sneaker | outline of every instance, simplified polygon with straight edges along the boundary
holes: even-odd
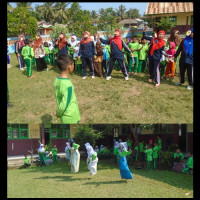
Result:
[[[86,75],[85,77],[84,75],[82,79],[86,79]]]
[[[179,83],[175,83],[175,86],[181,86],[183,84]]]
[[[110,80],[111,78],[111,76],[107,76],[106,79],[106,80]]]
[[[96,78],[94,77],[96,76],[92,76],[92,79]]]
[[[127,77],[125,77],[125,80],[129,80],[129,78]]]
[[[186,88],[187,90],[191,90],[192,88],[189,84]]]
[[[24,71],[24,68],[20,68],[20,70]]]

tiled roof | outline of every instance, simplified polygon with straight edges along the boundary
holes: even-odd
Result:
[[[118,23],[121,24],[129,24],[133,23],[137,24],[139,22],[137,20],[133,19],[126,19],[122,20]]]
[[[150,2],[152,3],[148,3],[146,11],[147,16],[148,15],[159,14],[174,13],[189,12],[193,12],[193,2],[161,2],[163,3],[157,2]]]

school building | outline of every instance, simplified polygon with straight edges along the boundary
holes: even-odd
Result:
[[[158,135],[161,137],[162,141],[162,150],[167,150],[169,144],[176,144],[180,147],[183,152],[193,151],[193,124],[157,124],[152,126],[152,128],[138,128],[137,130],[138,138],[139,142],[143,140],[147,142],[151,139],[154,141]],[[111,148],[113,145],[113,140],[114,138],[118,139],[122,139],[122,141],[126,141],[127,137],[131,134],[129,125],[128,124],[124,125],[116,125],[116,127],[113,126],[107,133],[104,137],[104,138],[98,141],[98,145],[104,144],[106,146]],[[106,127],[105,125],[94,125],[94,128],[103,131]]]
[[[175,23],[175,26],[171,29],[174,30],[179,30],[179,31],[181,34],[186,32],[193,27],[193,2],[151,2],[147,4],[146,14],[147,16],[151,16],[153,19],[153,26],[155,30],[156,26],[155,23],[160,21],[161,18],[167,16],[169,16],[171,21]]]
[[[14,156],[27,154],[29,150],[30,151],[33,150],[33,154],[37,154],[37,149],[38,149],[40,145],[39,141],[45,145],[48,144],[52,145],[56,144],[58,149],[58,152],[64,152],[64,150],[67,140],[74,137],[74,134],[76,125],[51,124],[45,124],[47,125],[41,124],[7,124],[7,156]]]

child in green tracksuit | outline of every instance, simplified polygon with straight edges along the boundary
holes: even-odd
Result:
[[[50,64],[55,64],[54,59],[54,48],[50,42],[49,47],[49,56]]]
[[[192,174],[193,172],[193,160],[192,153],[190,152],[188,152],[188,160],[186,164],[186,166],[182,171],[183,173],[188,174]]]
[[[57,106],[57,110],[55,114],[58,118],[60,118],[62,123],[67,124],[75,124],[79,123],[80,117],[79,107],[78,104],[74,90],[74,87],[72,83],[69,78],[69,74],[73,72],[74,68],[74,61],[72,57],[70,55],[66,54],[60,54],[57,58],[57,65],[61,72],[59,77],[56,78],[54,84],[55,94]]]
[[[152,157],[153,151],[151,146],[150,145],[146,148],[148,149],[144,151],[147,155],[147,167],[148,171],[151,171],[152,169]]]
[[[145,72],[145,70],[146,62],[147,58],[148,44],[146,38],[142,38],[141,40],[141,44],[139,46],[139,51],[138,49],[139,53],[138,58],[139,59],[138,72],[138,73]]]
[[[31,163],[29,163],[29,157],[28,159],[27,154],[25,154],[24,163],[24,167],[28,167],[31,166]]]
[[[158,150],[159,150],[156,142],[154,142],[153,155],[153,168],[156,169],[157,169],[157,165],[158,155]]]
[[[29,40],[27,39],[26,38],[24,42],[25,44],[25,45],[22,49],[21,55],[24,57],[24,61],[26,65],[27,69],[27,76],[31,78],[30,79],[34,77],[32,74],[33,68],[32,63],[31,48],[29,45]]]
[[[57,157],[58,149],[57,149],[55,144],[53,149],[52,147],[52,152],[53,164],[57,163]]]
[[[132,40],[132,42],[130,42],[128,46],[131,50],[132,51],[135,63],[134,65],[134,72],[137,73],[138,71],[138,55],[139,43],[137,41],[137,36],[134,36]],[[129,72],[132,72],[133,71],[132,69],[132,65],[133,63],[131,55],[128,56],[130,57],[129,64]]]
[[[49,49],[48,44],[47,42],[44,42],[44,46],[45,56],[44,58],[47,64],[50,64],[49,53],[50,53]]]

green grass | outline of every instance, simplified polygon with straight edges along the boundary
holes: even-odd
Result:
[[[113,198],[127,197],[128,198],[182,198],[193,198],[193,176],[167,171],[161,171],[157,170],[149,173],[146,169],[138,170],[130,168],[134,178],[126,181],[121,179],[119,169],[115,167],[112,160],[106,161],[98,161],[98,173],[94,176],[90,176],[86,164],[86,160],[81,160],[80,168],[78,174],[70,174],[70,165],[68,165],[66,161],[60,161],[57,165],[44,167],[34,166],[24,169],[10,169],[7,173],[7,184],[8,198],[85,198],[89,197],[104,198],[108,197]]]
[[[97,77],[93,80],[89,75],[85,81],[75,73],[70,75],[71,80],[75,87],[75,91],[79,106],[81,117],[80,123],[137,123],[193,123],[193,90],[189,91],[184,88],[183,86],[179,87],[174,86],[174,82],[178,82],[178,77],[175,77],[175,81],[163,80],[162,79],[160,88],[154,88],[152,84],[148,83],[149,75],[144,73],[137,75],[130,75],[129,81],[125,81],[121,72],[113,70],[112,77],[110,81]],[[10,93],[10,103],[14,105],[12,108],[8,108],[8,123],[60,123],[60,120],[55,117],[54,114],[57,108],[55,99],[53,83],[55,79],[59,74],[58,68],[49,66],[50,71],[37,72],[35,68],[33,73],[36,77],[32,79],[27,78],[26,71],[20,71],[15,55],[11,54],[11,64],[14,66],[8,70],[8,85]]]

